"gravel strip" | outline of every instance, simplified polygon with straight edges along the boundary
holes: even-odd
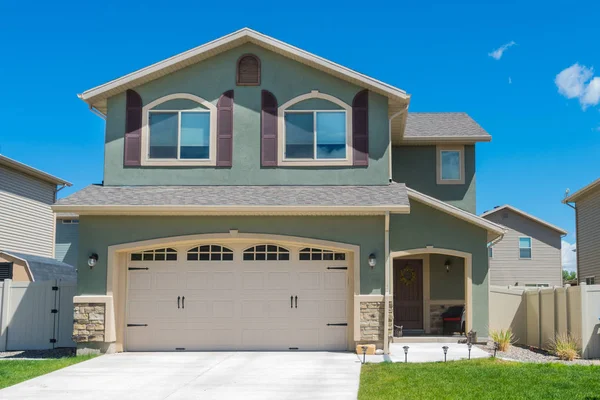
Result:
[[[497,352],[497,357],[522,362],[547,363],[552,362],[562,363],[568,365],[600,365],[600,359],[586,360],[579,359],[572,361],[564,361],[544,350],[526,346],[516,344],[511,346],[507,352]],[[478,345],[476,346],[492,354],[494,353],[494,344],[492,341],[488,341],[486,345]]]
[[[75,348],[58,348],[60,349],[40,350],[12,351],[4,352],[0,352],[0,359],[52,359],[75,356],[76,353]]]

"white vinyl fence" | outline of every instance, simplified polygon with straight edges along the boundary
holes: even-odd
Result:
[[[600,358],[600,285],[588,285],[582,284],[581,286],[532,289],[520,287],[508,287],[490,286],[489,309],[489,331],[511,328],[517,343],[547,349],[557,334],[569,333],[580,342],[582,353],[582,358]]]
[[[73,300],[76,290],[76,283],[72,282],[65,283],[60,281],[32,282],[12,282],[12,280],[6,280],[0,283],[0,351],[21,350],[41,350],[62,347],[76,347],[72,340],[73,322]]]

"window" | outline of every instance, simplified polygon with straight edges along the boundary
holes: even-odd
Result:
[[[62,219],[61,222],[63,224],[78,224],[79,222],[79,220],[77,219]]]
[[[243,255],[243,261],[288,261],[290,258],[289,250],[275,245],[258,245],[244,250]]]
[[[488,258],[493,258],[493,247],[489,246],[491,247],[488,247]]]
[[[202,245],[188,250],[187,255],[187,261],[233,261],[233,250],[223,246],[217,245]]]
[[[464,146],[437,146],[437,184],[465,184],[464,150]]]
[[[346,111],[285,111],[285,151],[284,158],[290,160],[314,159],[312,160],[326,159],[343,160],[347,158],[346,141],[347,134],[346,127]]]
[[[257,56],[250,54],[245,54],[239,58],[237,66],[237,71],[236,82],[238,86],[259,86],[261,79],[261,67],[260,60]]]
[[[345,253],[335,252],[328,250],[319,249],[311,248],[305,248],[299,251],[299,260],[303,261],[314,260],[324,260],[326,261],[331,260],[335,260],[342,261],[346,259]]]
[[[586,277],[585,280],[586,285],[594,285],[595,283],[595,277]]]
[[[549,287],[549,284],[525,284],[525,287]]]
[[[520,237],[519,240],[519,258],[522,259],[531,259],[532,257],[532,251],[531,246],[532,248],[531,238],[529,237]]]
[[[149,159],[180,159],[207,160],[210,156],[210,111],[149,111]]]
[[[177,250],[172,248],[162,248],[160,249],[148,250],[131,254],[131,261],[177,261]]]

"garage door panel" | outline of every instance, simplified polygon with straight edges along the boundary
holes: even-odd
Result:
[[[328,349],[340,351],[346,350],[347,327],[334,326],[330,326],[323,329],[323,347]]]
[[[213,315],[213,306],[212,301],[206,300],[190,299],[186,297],[185,304],[185,311],[187,319],[194,318],[211,318]]]
[[[152,282],[153,278],[152,274],[145,271],[143,272],[133,272],[130,274],[129,285],[129,290],[142,290],[146,291],[151,289]]]
[[[179,281],[179,277],[177,272],[173,271],[174,272],[156,272],[154,275],[154,285],[155,289],[160,290],[175,290],[180,288]]]
[[[320,344],[319,338],[320,334],[320,329],[317,327],[310,329],[305,328],[295,330],[293,337],[294,337],[293,347],[297,347],[299,351],[300,350],[318,350],[324,348]]]
[[[235,276],[233,272],[215,272],[212,274],[213,280],[212,289],[221,290],[231,290],[235,289],[236,281]]]
[[[129,318],[134,319],[141,319],[143,320],[147,318],[153,318],[155,314],[155,310],[149,306],[147,301],[129,301],[128,314]]]
[[[265,272],[242,272],[242,288],[245,290],[260,290],[264,289],[264,278]]]
[[[296,318],[313,318],[321,316],[321,312],[320,308],[321,302],[320,300],[309,299],[305,299],[300,296],[298,300],[298,307],[294,309],[294,313]]]
[[[325,300],[322,302],[323,308],[323,317],[330,319],[340,319],[345,321],[347,317],[347,302],[344,300]]]
[[[213,318],[234,318],[235,303],[234,301],[213,301]]]
[[[324,272],[324,290],[346,290],[347,286],[347,274],[344,272]]]
[[[205,290],[209,289],[211,284],[210,273],[208,272],[201,272],[189,271],[185,273],[185,284],[187,289],[198,290]]]
[[[291,272],[269,272],[267,280],[267,288],[265,289],[272,290],[290,290]]]
[[[290,307],[291,301],[289,300],[272,300],[267,303],[268,313],[268,317],[273,318],[289,318],[292,308]]]
[[[265,302],[260,300],[256,301],[246,301],[241,304],[242,311],[241,316],[243,318],[263,318],[267,316],[267,308]]]
[[[296,290],[316,290],[320,289],[321,281],[321,273],[317,272],[297,272],[297,279]]]

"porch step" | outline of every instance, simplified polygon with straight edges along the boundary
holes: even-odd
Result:
[[[458,341],[464,341],[467,339],[463,336],[424,336],[412,336],[394,337],[392,341],[394,343],[453,343],[455,344],[460,342]]]
[[[425,334],[425,331],[422,329],[405,329],[402,332],[404,337],[405,336],[421,336]]]

